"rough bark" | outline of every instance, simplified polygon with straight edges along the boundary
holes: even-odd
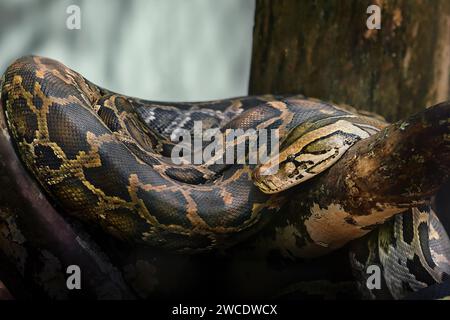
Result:
[[[447,100],[450,93],[450,2],[445,0],[421,1],[399,0],[354,0],[338,1],[316,0],[258,0],[256,8],[250,88],[250,94],[275,93],[300,93],[325,100],[351,105],[357,108],[377,112],[390,121],[399,120],[427,106]],[[381,30],[369,30],[365,24],[369,15],[365,12],[370,4],[378,4],[381,8]]]

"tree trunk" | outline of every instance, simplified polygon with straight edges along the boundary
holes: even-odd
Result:
[[[450,94],[450,2],[446,0],[414,1],[406,0],[353,0],[339,1],[317,0],[258,0],[256,7],[250,86],[250,94],[275,93],[301,93],[307,96],[349,105],[381,114],[389,121],[401,119],[427,106],[447,100]],[[381,30],[369,30],[365,24],[369,16],[366,12],[370,4],[378,4],[381,8]]]

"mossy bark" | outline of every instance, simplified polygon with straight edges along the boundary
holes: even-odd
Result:
[[[357,108],[377,112],[390,121],[401,119],[427,106],[448,100],[450,93],[449,79],[450,75],[450,2],[445,0],[421,1],[399,0],[353,0],[339,1],[317,0],[258,0],[256,8],[250,87],[250,94],[274,93],[301,93],[308,96],[351,105]],[[370,4],[377,4],[381,9],[381,29],[368,30],[366,23],[369,16],[366,12]]]

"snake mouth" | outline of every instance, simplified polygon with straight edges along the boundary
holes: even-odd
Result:
[[[291,187],[292,184],[287,180],[285,175],[283,171],[278,170],[273,174],[264,174],[267,172],[267,168],[262,167],[258,167],[253,171],[252,176],[253,183],[264,193],[269,194],[273,194],[278,193],[287,189]]]

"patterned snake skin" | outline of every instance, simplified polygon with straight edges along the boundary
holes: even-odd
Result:
[[[411,209],[404,213],[396,216],[377,230],[365,237],[354,242],[350,251],[350,259],[355,275],[359,280],[360,290],[366,298],[373,299],[379,298],[388,299],[399,299],[407,297],[414,292],[419,292],[428,287],[435,286],[434,291],[442,290],[438,296],[431,292],[427,295],[423,295],[422,298],[438,297],[448,295],[450,293],[448,285],[450,278],[450,242],[447,232],[433,211],[428,205]],[[369,290],[366,284],[369,275],[366,271],[369,265],[377,265],[383,270],[382,287],[386,290]]]
[[[282,191],[315,176],[336,162],[354,143],[375,133],[386,125],[383,121],[323,102],[298,96],[263,96],[194,103],[173,103],[146,101],[111,92],[93,84],[74,71],[51,59],[31,56],[16,60],[4,74],[1,96],[11,134],[23,162],[54,201],[65,212],[87,222],[99,225],[107,232],[121,239],[182,252],[194,252],[231,246],[261,229],[287,200]],[[393,298],[403,297],[405,282],[417,289],[443,281],[449,272],[449,255],[448,238],[427,210],[415,208],[412,214],[400,216],[371,236],[378,239],[363,239],[359,249],[357,244],[351,258],[356,269],[362,271],[358,278],[364,278],[364,268],[371,263],[381,264]],[[274,175],[261,176],[261,170],[274,164],[273,159],[266,165],[204,163],[200,164],[174,164],[170,156],[176,144],[172,139],[175,133],[186,130],[193,134],[195,121],[201,121],[204,129],[216,128],[225,134],[227,129],[277,129],[281,138],[279,169]],[[424,268],[429,279],[417,280]],[[259,147],[271,148],[260,141]]]

